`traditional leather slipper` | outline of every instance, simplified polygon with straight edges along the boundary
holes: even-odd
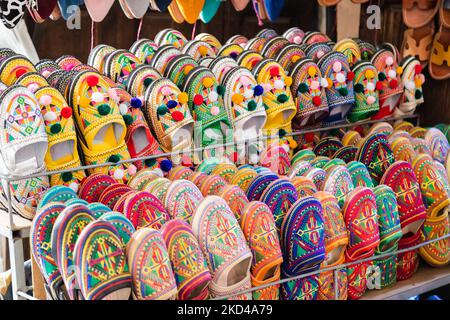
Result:
[[[126,253],[132,279],[132,295],[134,300],[163,300],[174,299],[177,294],[177,286],[175,277],[172,268],[169,254],[164,239],[160,232],[151,228],[142,228],[134,233],[127,247]]]
[[[345,251],[347,261],[358,261],[356,260],[367,258],[373,255],[380,241],[377,217],[377,208],[375,196],[371,189],[364,187],[357,187],[347,195],[343,209],[344,217],[349,236],[349,243]]]
[[[149,4],[145,2],[147,1],[133,0],[119,0],[122,9],[127,17],[127,18],[132,19],[140,19],[144,16],[147,11],[149,7]]]
[[[65,290],[62,278],[54,257],[52,255],[52,248],[51,235],[54,223],[58,216],[67,207],[62,203],[49,203],[39,208],[39,209],[33,219],[30,232],[30,239],[32,244],[31,248],[31,252],[45,280],[45,288],[47,293],[55,300],[61,300],[65,295]]]
[[[165,12],[172,1],[173,0],[150,0],[150,9],[161,12]]]
[[[354,186],[351,175],[349,171],[345,166],[341,165],[336,165],[328,171],[328,174],[324,182],[323,191],[328,192],[334,196],[337,200],[340,207],[343,208],[345,200],[347,196],[354,188]]]
[[[128,83],[129,75],[142,63],[137,57],[127,50],[120,49],[112,52],[107,55],[104,62],[103,69],[103,73],[112,80],[120,86],[121,85],[126,87]]]
[[[163,202],[166,209],[169,215],[173,219],[181,219],[185,221],[190,223],[193,215],[197,207],[204,198],[197,186],[191,182],[187,180],[177,180],[172,182],[168,189]]]
[[[74,198],[78,198],[76,192],[72,189],[65,186],[63,186],[57,185],[50,188],[49,188],[41,198],[37,207],[37,211],[41,210],[41,208],[53,202],[64,203],[65,203],[69,200]]]
[[[419,255],[430,265],[436,267],[444,266],[450,263],[450,239],[446,238],[432,243],[419,248]],[[423,242],[445,236],[450,233],[450,225],[447,211],[443,214],[435,217],[427,217],[420,233],[421,237],[421,242]]]
[[[205,66],[211,70],[215,76],[218,81],[218,82],[222,83],[222,81],[227,73],[233,68],[238,66],[237,62],[233,58],[226,56],[219,56],[215,58],[213,58],[207,65],[206,62],[202,63],[203,66]]]
[[[301,176],[302,177],[295,177],[291,179],[291,183],[293,184],[297,191],[298,197],[298,199],[303,198],[307,196],[311,196],[315,194],[318,191],[316,186],[313,181],[309,178]]]
[[[418,28],[423,26],[431,22],[438,11],[440,4],[441,0],[433,0],[429,1],[425,0],[402,0],[402,7],[403,23],[410,28]]]
[[[362,263],[355,264],[347,267],[348,289],[348,299],[353,300],[357,300],[363,296],[367,289],[367,277],[368,267],[372,266],[372,262],[364,262]]]
[[[239,187],[246,193],[249,185],[252,180],[257,174],[257,173],[254,169],[250,168],[239,168],[237,172],[234,174],[229,183],[232,185],[235,185]]]
[[[397,265],[397,280],[400,281],[409,279],[418,269],[419,263],[418,249],[415,249],[401,253],[397,255],[398,260]],[[399,242],[398,249],[401,250],[409,248],[420,244],[420,233],[418,232],[415,234],[411,234],[402,237]]]
[[[393,286],[397,280],[397,255],[392,255],[386,257],[373,260],[374,272],[372,275],[372,279],[380,279],[379,283],[379,287],[376,287],[376,289],[382,289]],[[397,244],[388,251],[392,252],[395,251],[399,248]]]
[[[32,92],[34,93],[39,89],[43,87],[49,86],[49,84],[46,79],[46,78],[41,75],[40,73],[34,72],[29,72],[24,74],[17,79],[16,84],[19,85],[26,87]]]
[[[447,208],[450,204],[450,199],[445,187],[446,183],[438,171],[437,167],[431,156],[424,154],[420,154],[413,161],[412,165],[419,184],[422,196],[427,212],[427,219],[431,218],[435,218],[446,213],[448,209]]]
[[[412,167],[408,162],[402,161],[398,161],[391,165],[386,171],[381,180],[380,183],[389,186],[395,192],[398,205],[398,208],[403,235],[407,235],[409,233],[416,234],[420,229],[426,217],[426,209],[423,203],[422,196],[420,192],[420,186]]]
[[[73,251],[82,230],[91,222],[95,220],[95,218],[86,206],[74,204],[67,207],[59,214],[54,223],[51,235],[51,244],[52,255],[55,260],[64,281],[68,295],[71,300],[76,300],[81,298],[80,288],[76,282],[76,268],[73,269],[75,256]]]
[[[211,297],[218,297],[236,293],[246,286],[250,280],[250,271],[252,256],[250,249],[247,244],[245,237],[234,215],[224,200],[216,196],[207,196],[200,204],[197,208],[192,221],[192,229],[199,242],[201,248],[207,261],[212,277],[212,281],[210,287]]]
[[[284,45],[281,49],[279,49],[277,54],[274,58],[287,72],[291,74],[292,72],[291,68],[298,60],[302,58],[306,58],[305,52],[303,51],[302,46],[292,43]]]
[[[446,27],[450,27],[450,6],[448,0],[442,0],[440,1],[439,12],[439,20],[442,25]]]
[[[167,222],[160,230],[166,244],[169,257],[172,264],[173,270],[177,284],[178,290],[177,298],[180,300],[198,300],[208,292],[208,285],[212,278],[205,259],[195,236],[190,225],[184,221],[177,219]]]
[[[98,173],[99,174],[93,174],[84,179],[81,184],[78,193],[80,198],[89,202],[90,203],[98,201],[105,188],[112,184],[116,184],[116,181],[111,177],[107,175],[103,175]]]
[[[285,144],[282,146],[274,143],[269,145],[265,148],[260,155],[260,162],[261,166],[267,168],[271,171],[283,176],[287,174],[291,166],[288,152],[285,148]]]
[[[301,58],[292,65],[290,75],[291,73],[293,79],[292,90],[294,98],[296,102],[297,112],[292,121],[293,128],[296,130],[314,123],[322,121],[328,114],[329,110],[325,89],[327,88],[329,83],[322,76],[320,69],[311,59]]]
[[[352,146],[356,147],[358,143],[362,138],[359,132],[352,130],[348,130],[344,135],[341,140],[342,140],[342,144],[345,146]]]
[[[247,198],[250,201],[259,201],[264,191],[269,184],[279,178],[275,173],[268,171],[270,172],[261,173],[257,174],[251,181],[249,184],[246,192]]]
[[[333,51],[325,54],[318,60],[317,64],[321,71],[322,75],[328,83],[326,90],[327,99],[330,110],[330,114],[325,121],[329,123],[341,121],[345,119],[348,113],[354,105],[355,101],[354,96],[354,89],[353,84],[354,74],[350,69],[346,56],[342,53]]]
[[[165,45],[169,44],[181,49],[187,42],[188,41],[184,35],[179,31],[174,29],[167,28],[162,30],[157,33],[154,39],[155,43],[159,46]],[[172,1],[173,4],[176,1]]]
[[[305,32],[297,27],[293,27],[288,29],[282,35],[292,43],[299,45],[302,43],[303,38],[305,34]]]
[[[426,133],[424,138],[432,154],[433,159],[441,163],[445,163],[446,157],[450,149],[450,145],[444,134],[439,130],[435,128],[429,128]]]
[[[114,3],[114,0],[84,0],[84,3],[91,18],[94,22],[101,22],[106,16],[110,10]]]
[[[10,1],[3,1],[0,5],[0,18],[3,23],[3,25],[9,29],[14,29],[21,20],[24,14],[26,9],[29,5],[27,0],[17,0],[12,2]]]
[[[284,218],[281,228],[280,236],[283,253],[283,273],[288,276],[293,276],[317,270],[325,258],[325,249],[324,222],[322,206],[316,198],[310,196],[297,200],[291,207],[289,211]]]
[[[403,57],[412,56],[419,60],[421,65],[424,67],[428,64],[432,48],[434,29],[434,25],[426,25],[422,27],[415,29],[409,29],[405,30],[403,37],[402,48],[402,53]]]
[[[144,191],[140,191],[130,195],[125,199],[123,212],[136,229],[145,228],[151,228],[159,230],[165,222],[169,220],[169,216],[160,200],[150,193]]]
[[[98,220],[106,221],[110,223],[114,226],[118,233],[121,239],[124,246],[126,246],[130,240],[132,236],[136,231],[134,227],[131,222],[122,213],[116,212],[111,211],[103,214]]]
[[[310,301],[317,300],[317,298],[319,287],[319,275],[312,275],[296,280],[292,280],[281,284],[281,298],[284,300],[293,300]],[[287,279],[287,275],[283,274],[282,277]]]
[[[85,300],[128,300],[131,292],[131,278],[124,250],[125,249],[121,239],[116,229],[110,222],[97,220],[90,223],[85,227],[79,235],[73,250],[73,264],[76,269],[76,277],[77,283]]]
[[[389,187],[385,185],[378,185],[373,189],[376,199],[378,218],[378,222],[380,237],[380,242],[375,252],[381,254],[396,249],[402,234],[396,196],[393,190]]]

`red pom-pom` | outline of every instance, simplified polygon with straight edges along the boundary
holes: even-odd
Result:
[[[320,106],[322,102],[321,97],[319,96],[314,96],[312,99],[313,104],[316,106]]]
[[[397,80],[391,80],[389,83],[390,88],[393,89],[397,88],[398,84]]]
[[[171,113],[173,120],[177,121],[178,122],[184,119],[184,116],[182,112],[178,111],[175,111]]]
[[[238,159],[238,153],[236,152],[234,152],[232,156],[232,161],[235,163],[237,163]]]
[[[27,71],[26,69],[18,69],[16,72],[16,78],[18,78],[24,74],[28,72]]]
[[[203,96],[199,94],[196,94],[194,97],[193,102],[195,105],[199,105],[203,104]]]
[[[352,81],[354,79],[355,75],[353,71],[349,71],[347,74],[347,79],[348,81]]]
[[[62,108],[61,112],[61,116],[66,119],[71,117],[72,115],[72,109],[69,107],[65,107],[63,108]]]
[[[254,67],[255,67],[255,65],[260,61],[256,60],[254,60],[251,62],[251,66]]]
[[[422,66],[419,64],[415,66],[415,74],[417,75],[421,73],[422,71]]]
[[[86,83],[87,81],[88,86],[92,87],[97,85],[99,80],[97,76],[95,75],[91,75],[86,78]]]
[[[383,85],[381,81],[380,81],[376,83],[376,90],[381,91],[383,89]]]
[[[305,141],[308,143],[310,143],[314,141],[314,133],[310,132],[311,133],[305,133],[304,138],[305,136]]]
[[[270,74],[273,78],[274,77],[279,75],[279,68],[277,67],[272,67],[270,70]]]

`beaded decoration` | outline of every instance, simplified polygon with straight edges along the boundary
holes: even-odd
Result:
[[[146,227],[149,228],[153,228],[159,230],[164,223],[169,220],[169,216],[161,201],[152,194],[144,191],[140,191],[130,195],[125,199],[123,212],[132,223],[135,228],[138,229]]]

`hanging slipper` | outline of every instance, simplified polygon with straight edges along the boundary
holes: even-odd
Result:
[[[32,5],[28,6],[28,11],[35,22],[40,23],[44,22],[52,13],[57,4],[57,0],[45,1],[38,1],[40,0],[36,1],[37,5],[37,8],[33,7]]]
[[[23,16],[28,5],[28,0],[17,0],[15,1],[2,1],[0,4],[0,18],[3,24],[6,28],[11,29],[15,28],[18,23],[20,22]]]
[[[84,4],[86,5],[86,8],[93,22],[99,22],[103,21],[114,3],[114,0],[84,0]]]
[[[169,220],[169,216],[160,200],[150,193],[144,191],[140,191],[129,195],[125,200],[123,206],[123,212],[136,229],[145,228],[151,228],[159,230],[165,222]]]
[[[173,219],[181,219],[185,221],[190,223],[192,217],[197,207],[204,198],[199,189],[192,182],[185,180],[176,180],[171,183],[168,189],[163,202],[166,209],[169,215]]]
[[[51,243],[52,253],[65,284],[69,298],[72,300],[78,300],[83,299],[82,294],[76,280],[76,268],[73,269],[75,256],[74,253],[74,247],[83,229],[91,222],[95,220],[95,218],[86,206],[74,204],[67,207],[59,214],[54,223],[51,235]]]
[[[177,219],[168,222],[162,227],[161,232],[167,247],[168,254],[170,259],[177,284],[178,290],[177,298],[180,300],[199,300],[203,297],[208,295],[208,285],[211,280],[211,276],[207,264],[199,245],[190,225],[184,221]]]
[[[204,3],[203,7],[200,13],[200,20],[204,23],[209,23],[214,17],[219,9],[222,2],[223,1],[215,0],[205,0]]]
[[[324,182],[323,191],[328,192],[334,196],[337,200],[340,207],[343,208],[345,200],[347,196],[354,188],[354,186],[351,175],[349,171],[345,166],[341,165],[336,165],[328,171],[328,174]]]
[[[150,0],[150,9],[161,12],[165,12],[173,0]]]
[[[192,229],[199,242],[201,250],[205,255],[212,278],[210,286],[211,297],[219,297],[229,295],[238,294],[242,289],[249,288],[250,282],[250,271],[252,256],[251,252],[246,242],[245,237],[234,215],[224,200],[216,196],[207,196],[200,204],[197,208],[192,220]]]
[[[196,0],[198,1],[190,0],[173,0],[171,4],[170,4],[168,8],[169,12],[174,20],[178,23],[182,23],[184,21],[190,24],[194,24],[199,17],[203,7],[205,3],[205,0]]]
[[[147,1],[133,0],[119,0],[122,9],[127,17],[127,18],[132,19],[140,19],[144,16],[147,11],[149,7],[149,4],[145,2]]]
[[[403,23],[410,28],[419,28],[431,22],[438,11],[440,4],[441,0],[433,0],[429,1],[423,0],[402,0],[402,7]]]
[[[420,192],[420,186],[412,167],[408,162],[402,161],[398,161],[391,165],[386,171],[381,180],[380,183],[389,186],[395,192],[398,205],[398,209],[399,213],[402,230],[402,234],[405,236],[409,233],[416,234],[420,229],[426,217],[426,209],[423,203],[422,196]]]
[[[115,227],[110,222],[97,220],[90,223],[82,230],[75,244],[73,255],[73,262],[76,269],[76,277],[77,283],[85,300],[128,300],[131,292],[131,278],[124,250],[124,245]]]
[[[448,265],[450,261],[450,239],[446,238],[432,243],[419,248],[419,255],[430,265],[436,267]],[[432,217],[427,217],[420,233],[421,238],[421,242],[430,241],[430,240],[446,236],[450,231],[450,224],[448,215],[448,211],[438,216]]]
[[[160,232],[151,228],[142,228],[134,233],[127,247],[127,258],[132,278],[132,295],[134,300],[163,300],[174,299],[177,294],[177,286],[166,245],[164,239]]]
[[[174,46],[177,48],[181,49],[186,44],[188,40],[186,38],[180,31],[173,29],[168,28],[162,30],[157,33],[154,39],[155,43],[159,46],[161,46],[169,44]],[[176,2],[172,1],[172,4]]]

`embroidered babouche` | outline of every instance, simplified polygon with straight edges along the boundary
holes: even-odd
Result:
[[[400,64],[403,71],[401,78],[404,88],[403,94],[398,107],[398,111],[400,111],[401,115],[411,114],[415,111],[416,107],[424,102],[423,91],[422,87],[425,82],[425,77],[423,73],[423,69],[419,61],[415,57],[411,56],[406,56]]]
[[[139,59],[140,63],[150,64],[150,62],[154,54],[158,48],[158,45],[153,41],[149,39],[141,38],[133,43],[133,45],[131,46],[129,51],[135,56]]]
[[[130,240],[132,236],[136,231],[130,220],[121,213],[112,211],[110,211],[102,214],[99,220],[106,221],[112,224],[117,231],[118,235],[119,235],[124,246],[126,246]]]
[[[167,190],[163,203],[169,214],[172,219],[181,219],[187,222],[191,222],[191,219],[196,209],[199,204],[204,198],[200,191],[195,184],[187,180],[176,180],[172,182]]]
[[[350,192],[354,189],[354,185],[349,170],[345,166],[341,165],[336,165],[329,170],[326,179],[324,183],[323,190],[330,193],[335,196],[341,208],[344,206],[344,202],[349,192]]]
[[[125,199],[123,212],[132,223],[135,228],[138,229],[146,227],[149,228],[153,228],[159,230],[165,222],[169,220],[169,216],[161,201],[154,195],[148,192],[142,191],[130,195]]]

